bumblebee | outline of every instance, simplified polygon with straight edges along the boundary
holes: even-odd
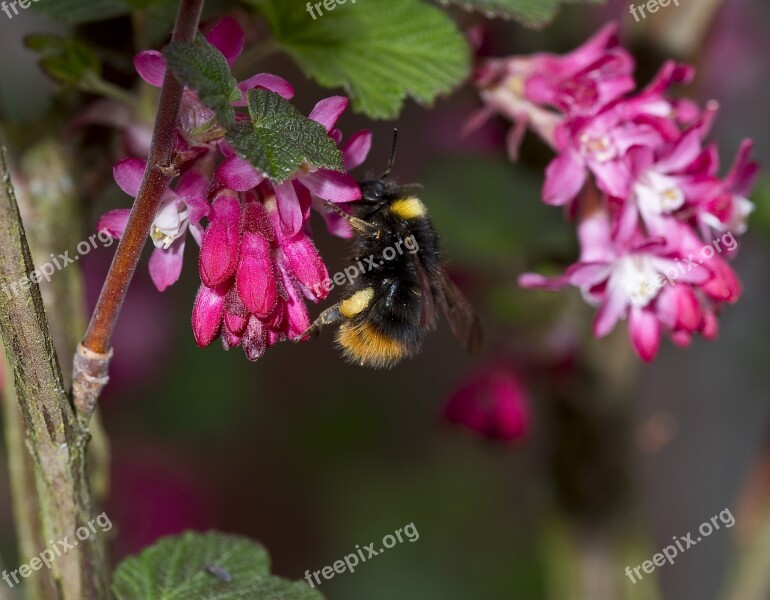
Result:
[[[437,305],[447,318],[453,333],[469,351],[475,351],[481,343],[481,331],[479,321],[465,296],[449,278],[446,272],[437,234],[424,205],[414,192],[418,186],[400,186],[390,177],[395,155],[396,135],[394,131],[393,149],[386,173],[376,179],[361,182],[362,199],[354,204],[350,215],[330,202],[326,206],[347,220],[354,232],[353,259],[360,268],[360,274],[355,280],[348,278],[343,300],[322,312],[301,339],[320,332],[323,328],[339,324],[336,341],[346,359],[351,363],[378,368],[388,368],[420,352],[424,337],[437,327]]]

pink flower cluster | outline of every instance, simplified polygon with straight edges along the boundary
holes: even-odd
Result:
[[[351,235],[344,220],[324,210],[322,202],[346,203],[360,199],[362,193],[356,181],[347,174],[303,164],[287,181],[273,183],[248,162],[238,157],[224,140],[224,133],[210,109],[202,105],[193,91],[185,89],[176,134],[175,163],[181,174],[172,190],[166,192],[149,234],[155,247],[149,265],[152,280],[161,292],[179,279],[188,230],[200,247],[199,266],[201,285],[193,308],[192,326],[196,342],[204,347],[220,336],[225,349],[240,345],[250,360],[257,360],[268,347],[280,341],[297,337],[311,325],[304,299],[316,302],[326,295],[321,284],[328,278],[327,270],[308,233],[311,205],[321,212],[333,234]],[[233,18],[226,18],[217,23],[205,37],[232,65],[244,49],[244,33]],[[334,126],[349,102],[346,98],[337,96],[319,101],[308,117],[324,126],[337,145],[343,136]],[[130,196],[137,196],[146,161],[130,157],[116,164],[113,175],[120,188]],[[272,91],[290,100],[294,90],[283,78],[262,72],[238,84],[244,97],[233,106],[244,106],[247,91],[258,87]],[[146,50],[135,57],[135,67],[144,81],[156,87],[161,85],[166,67],[162,53]],[[363,130],[350,138],[341,148],[346,170],[363,163],[371,145],[371,133]],[[124,234],[130,210],[120,208],[104,215],[97,226],[118,238]]]
[[[502,442],[511,442],[521,440],[530,431],[530,404],[529,395],[524,384],[513,370],[503,365],[487,365],[465,378],[451,395],[444,409],[444,418],[451,423],[458,425],[479,436]]]
[[[669,91],[673,85],[692,81],[694,68],[668,61],[649,85],[634,94],[634,60],[619,44],[616,25],[610,23],[579,48],[563,56],[542,53],[530,56],[483,60],[476,73],[476,82],[485,105],[481,118],[497,112],[516,123],[508,138],[509,155],[514,156],[527,127],[542,137],[558,154],[547,167],[542,196],[545,204],[565,206],[577,218],[581,258],[560,277],[551,280],[536,274],[523,274],[519,282],[524,286],[556,290],[568,284],[579,288],[585,300],[599,308],[593,327],[596,337],[608,335],[620,319],[627,319],[632,346],[644,361],[652,360],[658,351],[661,335],[666,332],[677,345],[687,346],[696,332],[711,340],[717,334],[720,306],[738,300],[741,285],[723,255],[696,262],[699,250],[718,236],[743,234],[753,204],[747,199],[759,169],[749,158],[752,141],[743,141],[731,170],[720,179],[717,146],[705,141],[718,107],[713,101],[703,108],[691,101],[671,98]],[[665,285],[674,273],[677,283]]]

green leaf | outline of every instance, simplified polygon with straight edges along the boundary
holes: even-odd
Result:
[[[756,208],[750,219],[750,224],[752,228],[756,227],[760,231],[766,236],[770,236],[770,180],[764,178],[759,181],[756,189],[751,195],[751,199],[754,203]]]
[[[101,65],[99,59],[89,47],[77,39],[60,37],[56,35],[42,34],[33,34],[24,39],[27,47],[41,54],[40,66],[48,76],[61,83],[78,86],[98,76],[101,71]]]
[[[264,175],[273,181],[280,182],[286,180],[305,162],[316,168],[325,168],[342,171],[343,166],[341,153],[322,125],[304,116],[291,104],[274,92],[263,89],[253,89],[248,92],[248,102],[251,122],[238,122],[235,128],[228,132],[227,140],[239,156],[249,161]]]
[[[349,2],[328,11],[321,5],[324,14],[313,19],[306,9],[306,3],[283,0],[247,0],[265,16],[280,46],[299,64],[306,74],[325,87],[343,87],[351,98],[354,109],[373,118],[393,119],[397,117],[408,95],[421,104],[430,104],[441,94],[450,92],[469,74],[470,52],[466,41],[450,18],[440,10],[419,0],[361,0],[355,4]]]
[[[213,532],[204,533],[187,532],[182,535],[164,538],[137,556],[127,558],[118,567],[113,576],[112,588],[117,600],[323,600],[322,596],[303,582],[291,582],[269,575],[269,556],[260,544],[244,538]]]
[[[490,17],[500,17],[508,19],[514,19],[531,28],[539,28],[551,21],[557,13],[560,5],[566,3],[585,2],[595,4],[601,4],[607,0],[438,0],[443,4],[452,4],[457,5],[467,10],[474,10],[479,11]]]
[[[180,82],[189,88],[196,91],[201,102],[213,110],[222,125],[229,127],[235,123],[234,110],[230,103],[241,99],[241,93],[224,56],[199,33],[194,42],[183,41],[170,43],[163,52],[169,67]]]

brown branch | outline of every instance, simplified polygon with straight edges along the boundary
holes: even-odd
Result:
[[[26,444],[24,424],[12,380],[6,380],[2,406],[13,513],[19,556],[26,557],[36,556],[47,544],[41,521],[41,508],[35,481],[35,465]],[[57,592],[54,580],[50,572],[35,572],[25,583],[25,591],[28,598],[57,598]],[[5,372],[10,373],[9,363],[4,359]]]
[[[15,384],[15,391],[24,424],[25,441],[33,460],[35,485],[39,504],[39,515],[43,540],[59,540],[71,535],[91,517],[90,496],[85,469],[85,448],[87,440],[79,428],[67,396],[43,305],[39,286],[31,277],[34,267],[11,181],[4,147],[0,139],[0,172],[2,179],[0,190],[0,285],[0,330]],[[106,574],[96,547],[91,544],[82,544],[76,549],[63,555],[53,564],[51,573],[57,594],[52,600],[98,600],[106,597]]]
[[[175,131],[183,87],[167,68],[161,90],[149,157],[141,186],[131,211],[125,232],[119,244],[83,341],[78,347],[75,357],[73,373],[73,399],[81,424],[88,423],[102,389],[106,383],[111,351],[111,338],[122,306],[162,198],[172,178],[169,172],[171,165]],[[204,0],[180,0],[172,42],[193,40],[196,35]]]

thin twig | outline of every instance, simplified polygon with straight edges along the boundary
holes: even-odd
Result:
[[[108,367],[111,356],[111,338],[129,286],[161,201],[172,179],[168,173],[171,166],[176,124],[183,88],[171,72],[167,69],[161,90],[149,157],[141,186],[131,211],[125,232],[119,244],[83,341],[75,354],[73,377],[73,399],[81,424],[87,424],[102,390],[108,379]],[[204,0],[180,0],[172,42],[193,40],[197,31]]]

